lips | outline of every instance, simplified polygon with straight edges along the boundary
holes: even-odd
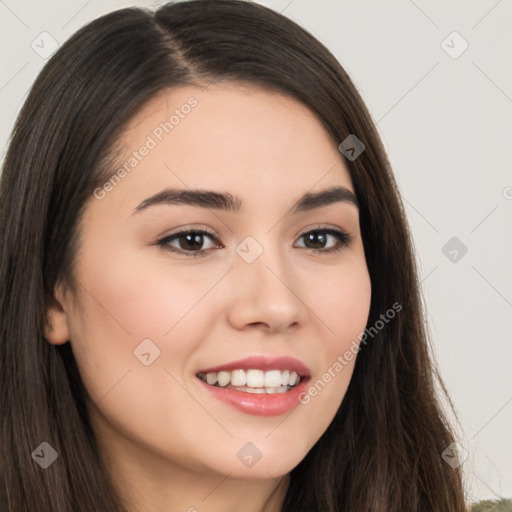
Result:
[[[286,371],[284,370],[294,371],[301,377],[310,377],[310,370],[300,361],[294,358],[288,357],[278,357],[274,358],[263,356],[252,356],[247,358],[234,361],[221,365],[199,370],[199,373],[217,373],[222,371],[243,370],[247,370],[256,369],[264,371],[277,370]]]
[[[263,356],[254,356],[247,358],[200,370],[196,375],[206,391],[222,401],[245,413],[266,416],[273,416],[285,413],[300,404],[298,398],[305,389],[310,376],[310,371],[304,364],[295,358],[287,357],[270,358]]]

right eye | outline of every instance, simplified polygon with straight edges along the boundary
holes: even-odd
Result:
[[[157,242],[157,244],[166,250],[176,253],[194,257],[207,255],[207,250],[214,248],[220,248],[219,240],[217,238],[214,234],[204,230],[184,230],[165,237]],[[205,249],[203,247],[205,236],[216,243],[214,245]],[[177,242],[178,247],[172,244]]]

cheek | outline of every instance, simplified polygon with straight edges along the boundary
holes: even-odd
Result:
[[[146,392],[141,385],[137,393],[151,393],[151,389],[167,390],[171,382],[168,371],[181,381],[188,370],[187,362],[190,356],[200,345],[200,341],[206,337],[218,315],[212,313],[215,306],[208,294],[223,273],[207,272],[199,265],[192,271],[185,272],[175,265],[171,266],[165,256],[154,258],[150,266],[142,256],[115,254],[105,246],[103,253],[91,250],[81,261],[76,274],[82,286],[82,305],[72,317],[71,334],[73,349],[86,388],[93,399],[100,399],[122,379],[121,388],[127,380],[138,379],[145,384]],[[141,360],[149,359],[152,363],[146,367]],[[151,399],[147,397],[143,401],[150,404]]]
[[[371,282],[364,258],[355,257],[336,267],[326,267],[319,269],[309,275],[304,282],[307,287],[303,292],[312,315],[325,327],[323,339],[325,354],[330,356],[330,358],[343,352],[351,345],[354,339],[359,341],[358,337],[365,329],[369,314],[371,299]]]
[[[130,339],[130,345],[147,338],[157,340],[167,339],[185,323],[190,322],[190,317],[196,317],[194,310],[218,279],[218,274],[207,273],[198,266],[195,270],[182,271],[179,266],[169,264],[165,257],[153,258],[150,264],[143,254],[129,257],[121,255],[112,263],[113,258],[109,260],[91,257],[82,266],[81,275],[91,297],[95,300],[91,307],[95,320],[105,333]]]
[[[95,405],[92,410],[97,428],[110,425],[137,443],[186,459],[186,434],[192,427],[184,421],[184,416],[203,418],[204,413],[177,382],[183,382],[188,367],[186,363],[201,337],[194,335],[202,329],[193,307],[207,290],[206,284],[185,282],[179,278],[179,271],[174,273],[175,279],[166,279],[163,267],[138,265],[135,260],[118,260],[114,266],[111,261],[92,258],[82,263],[78,275],[83,286],[82,305],[71,318],[71,342],[82,380],[90,398]],[[149,352],[150,364],[146,366],[137,356],[145,359],[139,348],[144,339],[145,353]],[[177,433],[173,438],[169,432]]]
[[[316,421],[319,434],[334,417],[344,397],[352,376],[360,344],[360,338],[367,324],[371,300],[371,282],[364,259],[354,259],[353,263],[335,269],[331,268],[316,274],[315,287],[308,297],[308,305],[324,327],[321,346],[322,363],[318,370],[319,374],[312,381],[301,401],[306,405],[322,412]]]

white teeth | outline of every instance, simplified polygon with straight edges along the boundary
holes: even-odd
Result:
[[[217,373],[215,372],[210,373],[206,374],[206,382],[211,385],[214,385],[217,381]]]
[[[252,369],[246,370],[239,369],[231,371],[225,371],[205,373],[198,374],[199,377],[210,385],[221,387],[239,387],[241,391],[260,393],[281,393],[286,391],[300,382],[300,378],[295,371],[285,370],[284,371],[276,370],[263,371],[258,369]]]
[[[231,378],[231,373],[229,372],[222,371],[218,373],[217,377],[219,385],[219,386],[223,387],[227,386],[230,382]]]
[[[245,391],[250,393],[257,394],[262,394],[266,393],[266,390],[263,388],[249,388],[249,387],[245,389]]]
[[[234,386],[242,386],[246,385],[247,381],[246,371],[242,370],[233,370],[231,373],[231,384]]]
[[[254,388],[260,388],[264,386],[264,373],[262,370],[252,369],[247,371],[247,386]]]
[[[274,371],[269,371],[265,372],[264,383],[265,387],[269,388],[273,388],[278,387],[281,385],[281,372],[278,370],[272,370]]]

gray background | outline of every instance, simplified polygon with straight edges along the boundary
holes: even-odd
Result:
[[[429,313],[429,323],[440,368],[463,424],[461,446],[470,453],[463,465],[470,497],[474,499],[512,497],[512,340],[511,331],[512,309],[512,166],[512,59],[511,0],[460,1],[394,0],[386,1],[276,0],[259,2],[288,16],[310,31],[332,51],[352,77],[368,105],[389,154],[405,203],[417,251],[425,300]],[[88,0],[54,1],[0,0],[0,149],[2,158],[15,119],[29,88],[45,61],[30,45],[42,51],[51,47],[51,37],[61,44],[83,24],[113,9],[135,5],[131,2]],[[160,2],[140,2],[136,5],[156,5]]]

